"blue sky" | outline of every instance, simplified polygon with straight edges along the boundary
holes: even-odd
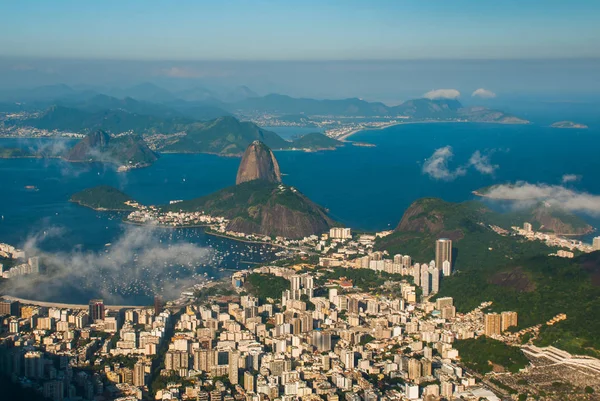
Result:
[[[438,59],[600,58],[600,1],[594,0],[501,0],[449,0],[281,1],[156,1],[152,0],[134,1],[18,1],[0,0],[3,19],[0,29],[0,56],[11,57],[148,60],[291,60]]]

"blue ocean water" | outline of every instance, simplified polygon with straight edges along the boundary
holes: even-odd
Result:
[[[597,178],[600,162],[597,154],[600,147],[600,131],[593,126],[586,130],[566,130],[537,125],[509,125],[458,123],[437,123],[433,124],[406,124],[382,130],[365,131],[352,136],[352,140],[372,143],[376,147],[359,147],[348,145],[335,151],[313,152],[276,152],[285,183],[296,187],[313,200],[329,209],[332,217],[351,227],[366,230],[381,230],[395,227],[407,207],[417,198],[433,196],[457,202],[474,198],[471,191],[492,184],[520,181],[559,185],[564,174],[578,175],[582,179],[565,185],[577,191],[600,195],[600,182]],[[75,249],[87,252],[102,252],[105,245],[119,240],[128,229],[115,214],[96,212],[68,202],[69,197],[77,191],[100,184],[114,185],[144,204],[161,204],[172,200],[195,198],[234,184],[239,159],[205,155],[185,155],[165,154],[152,167],[120,173],[101,165],[72,164],[56,159],[0,159],[0,241],[22,246],[26,240],[58,227],[61,233],[40,242],[39,247],[50,252],[66,252]],[[239,268],[248,265],[240,262],[265,260],[273,256],[272,252],[246,252],[246,257],[230,251],[234,245],[231,241],[206,235],[201,229],[158,232],[161,242],[187,242],[219,249],[223,255],[213,267]],[[475,150],[488,155],[492,164],[497,166],[493,174],[482,174],[471,167],[451,181],[436,180],[422,173],[423,163],[435,150],[450,145],[454,154],[447,167],[452,170],[465,165]],[[87,290],[74,296],[52,294],[62,300],[85,302],[93,291]],[[149,299],[150,294],[136,293],[132,298],[124,291],[118,294],[123,301]],[[11,146],[21,143],[5,139],[0,141],[0,146]],[[208,271],[217,276],[217,272],[210,264],[197,272]],[[585,216],[596,227],[600,226],[597,216]]]

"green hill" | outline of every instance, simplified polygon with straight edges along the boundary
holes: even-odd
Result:
[[[97,131],[88,135],[77,143],[74,147],[70,149],[64,157],[66,161],[77,162],[97,162],[110,163],[135,167],[136,166],[140,167],[149,165],[156,161],[158,157],[146,144],[140,136],[134,135],[123,135],[116,137],[112,137],[107,133],[103,131]]]
[[[338,147],[343,146],[343,143],[335,139],[329,137],[321,133],[316,132],[307,134],[299,138],[292,142],[291,147],[296,149],[317,150],[327,150],[334,149]]]
[[[275,133],[261,128],[250,122],[242,122],[232,117],[222,117],[206,123],[196,123],[191,125],[186,128],[186,135],[181,137],[176,141],[158,149],[163,152],[180,153],[211,153],[225,155],[241,155],[245,150],[253,141],[258,140],[264,143],[272,149],[287,149],[291,144]]]
[[[125,204],[126,200],[131,202],[132,198],[115,188],[107,185],[103,185],[83,190],[76,193],[71,196],[70,201],[96,210],[115,211],[132,211],[134,208]]]
[[[417,200],[408,208],[394,233],[377,241],[376,248],[388,250],[392,254],[398,253],[411,255],[416,262],[428,262],[434,258],[434,245],[437,238],[448,237],[453,240],[454,275],[442,281],[439,296],[453,296],[458,310],[464,312],[471,310],[484,301],[494,301],[492,309],[497,311],[512,310],[519,312],[519,327],[526,327],[545,322],[560,313],[567,313],[567,320],[543,329],[539,340],[540,344],[553,344],[572,352],[593,354],[600,350],[600,340],[596,334],[600,329],[600,252],[582,255],[572,260],[547,256],[555,250],[538,241],[527,241],[519,237],[499,235],[490,229],[490,224],[506,227],[514,222],[515,215],[495,213],[479,202],[451,203],[433,198]]]
[[[223,189],[207,196],[162,207],[166,210],[177,211],[203,211],[207,213],[226,217],[231,220],[227,230],[273,236],[283,236],[289,238],[298,238],[327,231],[334,223],[327,215],[326,210],[314,203],[294,188],[282,184],[272,183],[262,180],[254,180]]]

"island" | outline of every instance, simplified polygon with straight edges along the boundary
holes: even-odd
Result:
[[[569,129],[587,129],[588,127],[587,125],[570,121],[564,120],[566,121],[562,121],[556,122],[552,124],[551,125],[552,128]]]
[[[114,164],[118,166],[120,171],[124,171],[133,168],[140,168],[149,166],[157,160],[158,156],[151,150],[140,136],[127,134],[112,137],[104,131],[99,130],[89,134],[79,142],[65,154],[63,158],[67,161],[72,162],[97,162]]]
[[[99,211],[132,211],[136,209],[128,203],[133,202],[133,199],[116,188],[106,185],[99,186],[83,190],[72,195],[70,201],[89,208]]]
[[[328,216],[327,210],[313,202],[297,189],[282,183],[278,162],[270,148],[260,141],[253,141],[244,153],[237,173],[236,184],[206,196],[188,200],[174,201],[167,205],[151,206],[143,206],[115,188],[104,186],[92,188],[73,195],[71,200],[85,206],[98,210],[131,211],[125,221],[138,224],[151,224],[172,227],[187,227],[208,226],[208,232],[236,238],[255,238],[270,239],[274,237],[297,239],[319,234],[328,230],[337,224]]]

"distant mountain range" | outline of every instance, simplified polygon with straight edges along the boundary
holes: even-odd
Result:
[[[250,122],[242,122],[233,117],[222,117],[205,123],[198,122],[187,126],[184,134],[174,137],[167,137],[155,144],[156,149],[162,152],[173,153],[209,153],[234,156],[241,155],[250,144],[255,141],[261,141],[274,150],[303,150],[307,151],[330,150],[343,145],[343,143],[319,133],[308,134],[294,141],[287,141],[274,132],[263,129]]]
[[[15,102],[25,102],[27,108],[42,108],[54,105],[76,108],[84,111],[95,112],[110,110],[122,110],[133,113],[165,118],[187,118],[195,120],[209,120],[221,116],[259,114],[264,113],[284,117],[288,115],[311,117],[316,116],[363,117],[387,117],[391,118],[401,116],[419,120],[456,120],[507,123],[527,123],[527,121],[502,112],[481,107],[464,107],[457,99],[428,99],[424,98],[409,100],[397,106],[388,106],[380,102],[370,102],[357,98],[330,100],[326,99],[296,98],[280,94],[272,94],[259,96],[247,86],[239,86],[228,92],[217,93],[203,87],[193,87],[185,90],[172,92],[151,83],[145,83],[128,88],[107,90],[103,92],[88,90],[76,90],[66,85],[53,85],[17,92],[0,93],[0,111],[8,111],[15,108]]]

